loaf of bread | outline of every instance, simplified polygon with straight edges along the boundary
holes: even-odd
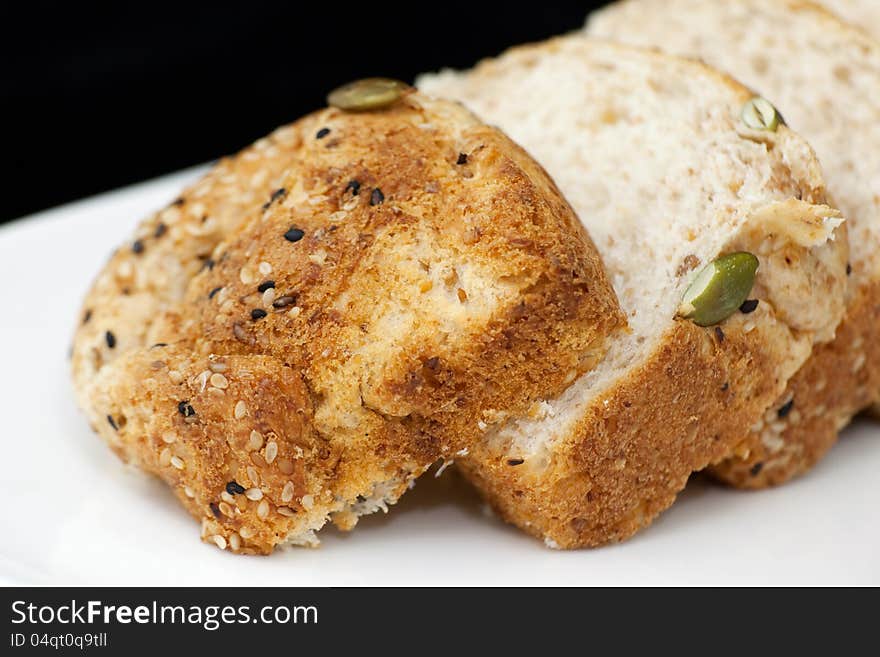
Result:
[[[89,296],[74,350],[74,375],[80,399],[97,431],[121,457],[164,479],[191,514],[202,522],[202,538],[240,553],[266,553],[282,543],[311,544],[328,519],[347,530],[363,515],[392,504],[427,466],[467,450],[485,407],[522,414],[548,395],[558,394],[602,358],[608,341],[625,322],[593,244],[548,176],[522,149],[458,105],[407,92],[391,106],[366,113],[327,109],[303,119],[219,165],[170,207],[138,228],[136,240],[116,253]]]
[[[676,53],[695,55],[739,77],[777,104],[790,125],[810,140],[821,160],[831,197],[847,218],[851,245],[850,284],[847,293],[847,313],[834,341],[817,349],[786,390],[737,449],[737,456],[712,470],[719,478],[737,486],[755,488],[784,482],[810,468],[827,452],[851,417],[880,397],[880,47],[860,30],[842,22],[818,6],[798,0],[746,0],[724,3],[707,0],[628,0],[595,14],[587,26],[590,33],[639,44],[655,44]]]
[[[671,504],[691,473],[726,457],[742,441],[742,429],[759,421],[812,351],[813,342],[831,339],[842,313],[847,249],[837,212],[827,207],[818,163],[807,143],[781,123],[763,131],[745,124],[740,115],[754,93],[727,77],[697,62],[574,35],[514,49],[467,72],[423,76],[417,84],[424,92],[457,99],[517,140],[548,170],[596,242],[632,330],[614,340],[599,367],[574,381],[563,394],[545,399],[524,416],[487,410],[479,427],[483,435],[465,458],[456,460],[503,517],[555,547],[593,546],[631,536]],[[704,327],[680,316],[683,296],[699,272],[722,256],[743,251],[757,255],[760,264],[748,304],[719,323]]]

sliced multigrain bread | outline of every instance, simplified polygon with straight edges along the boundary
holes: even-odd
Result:
[[[524,151],[495,129],[487,127],[459,105],[409,93],[388,108],[367,112],[321,111],[288,127],[289,161],[277,189],[244,210],[245,219],[212,249],[200,273],[176,269],[163,290],[148,297],[154,309],[183,294],[140,331],[148,341],[103,364],[80,394],[99,434],[125,459],[162,478],[201,524],[203,538],[238,552],[267,552],[282,543],[313,544],[316,532],[330,519],[346,530],[361,516],[393,503],[429,464],[467,448],[484,407],[520,413],[588,371],[603,355],[607,338],[625,323],[594,246],[549,177]],[[199,197],[206,208],[226,205],[226,187],[215,187]],[[148,279],[161,274],[158,260],[138,260],[138,275]],[[184,263],[191,255],[172,248],[169,257]],[[229,190],[248,185],[231,174]],[[92,297],[93,318],[115,316],[98,310]],[[246,160],[258,167],[265,150]],[[105,296],[101,303],[116,304],[120,297]]]
[[[835,442],[839,431],[859,411],[878,399],[880,392],[880,47],[861,31],[841,21],[816,5],[798,0],[744,0],[720,3],[712,0],[633,0],[609,7],[588,21],[589,32],[640,44],[655,44],[674,52],[698,56],[752,85],[779,107],[791,126],[809,139],[821,160],[830,196],[847,218],[851,247],[851,272],[846,315],[833,342],[818,348],[763,420],[757,423],[737,451],[738,456],[712,469],[720,479],[738,486],[753,488],[782,483],[812,467]]]
[[[597,243],[632,331],[614,340],[606,357],[594,371],[576,380],[563,394],[536,404],[526,416],[486,412],[480,426],[483,436],[458,463],[504,517],[556,547],[592,546],[629,537],[672,503],[691,473],[725,457],[742,438],[740,428],[758,421],[810,353],[814,340],[829,340],[842,313],[847,247],[835,211],[826,206],[819,166],[806,142],[782,124],[774,131],[753,131],[739,117],[753,93],[733,80],[699,63],[574,35],[514,49],[467,72],[423,76],[419,86],[426,92],[458,99],[521,143],[551,174]],[[678,316],[684,294],[698,273],[718,258],[741,250],[757,255],[761,263],[749,298],[760,302],[750,315],[737,311],[720,323],[704,327]]]
[[[821,0],[821,4],[838,15],[838,16],[865,31],[875,39],[880,39],[880,2],[876,0]]]

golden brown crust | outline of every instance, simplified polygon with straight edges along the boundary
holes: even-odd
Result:
[[[671,505],[691,474],[730,453],[731,445],[742,436],[738,427],[753,420],[774,400],[785,381],[772,374],[786,368],[787,357],[769,345],[760,328],[744,334],[742,318],[724,323],[722,339],[713,327],[703,328],[679,319],[650,360],[586,409],[567,433],[566,444],[556,449],[552,466],[538,478],[518,470],[527,464],[513,465],[473,448],[470,457],[458,463],[485,494],[504,519],[559,548],[587,547],[623,540],[649,524],[662,511]]]
[[[839,432],[856,414],[877,400],[880,389],[880,337],[877,333],[880,322],[880,281],[858,289],[855,299],[850,302],[847,316],[839,326],[836,339],[832,342],[816,346],[810,359],[791,380],[786,391],[755,429],[736,449],[737,455],[711,468],[711,473],[721,481],[737,487],[754,489],[781,484],[807,471],[820,460],[835,443]]]
[[[607,338],[623,321],[598,257],[583,229],[546,175],[511,142],[456,105],[412,95],[389,110],[363,114],[326,110],[294,124],[301,138],[277,193],[211,252],[212,265],[191,278],[182,302],[169,308],[147,331],[149,341],[170,346],[133,350],[105,367],[85,395],[97,429],[122,455],[165,479],[203,523],[203,537],[239,551],[267,552],[285,540],[308,542],[330,515],[346,530],[369,499],[380,506],[396,500],[409,482],[437,459],[450,457],[469,445],[482,408],[487,405],[520,413],[536,399],[561,391],[572,375],[586,371],[601,355]],[[232,495],[241,512],[220,509],[225,476],[247,478],[247,461],[261,483],[252,500]],[[188,431],[175,443],[185,468],[161,458],[164,432],[182,429]],[[289,410],[279,416],[275,404],[287,394]],[[223,372],[211,370],[212,358],[226,362]],[[283,454],[292,475],[277,473]],[[331,132],[319,140],[312,137],[324,126]],[[244,449],[254,430],[253,450]]]

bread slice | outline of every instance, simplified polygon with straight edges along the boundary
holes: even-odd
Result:
[[[876,39],[880,39],[880,3],[875,0],[821,0],[821,4],[836,14],[842,19],[863,30]]]
[[[818,349],[783,394],[737,449],[738,456],[713,469],[718,478],[737,486],[754,488],[781,483],[811,468],[835,442],[840,429],[858,412],[880,397],[880,47],[858,29],[842,22],[818,6],[797,0],[743,0],[732,4],[705,0],[631,0],[596,14],[588,25],[592,33],[641,44],[658,44],[673,52],[697,55],[746,81],[779,106],[789,123],[808,138],[820,157],[832,198],[848,219],[851,248],[851,273],[846,318],[838,329],[836,340]]]
[[[592,546],[629,537],[672,503],[691,473],[725,457],[742,438],[740,429],[760,419],[807,357],[815,340],[830,339],[841,315],[847,250],[835,211],[826,206],[820,170],[809,145],[783,125],[774,132],[757,132],[740,123],[740,111],[753,94],[731,79],[699,63],[574,35],[514,49],[467,72],[422,76],[418,85],[427,93],[458,99],[521,143],[554,178],[597,243],[632,331],[614,340],[605,359],[592,372],[579,378],[561,395],[544,400],[524,416],[485,413],[482,438],[459,463],[503,517],[556,547]],[[676,316],[684,293],[699,270],[722,255],[741,250],[756,254],[761,262],[751,296],[760,302],[752,314],[737,312],[719,324],[704,328]]]
[[[467,448],[485,406],[520,413],[590,369],[604,353],[606,339],[625,323],[598,255],[576,217],[544,171],[515,144],[458,105],[409,94],[387,109],[352,114],[333,108],[302,119],[282,134],[293,147],[278,188],[249,206],[236,198],[244,182],[235,177],[192,202],[226,208],[226,189],[247,217],[210,251],[208,265],[187,281],[182,268],[151,301],[155,309],[184,289],[182,300],[165,308],[143,331],[148,341],[103,364],[81,395],[96,429],[122,457],[161,477],[202,525],[203,538],[238,552],[270,552],[278,543],[315,544],[317,531],[330,519],[349,530],[361,515],[391,505],[426,468]],[[161,260],[138,261],[137,277],[157,278]],[[259,147],[242,155],[262,173],[261,157],[275,157]],[[175,261],[188,261],[188,253],[171,248]],[[120,296],[103,299],[111,307]]]

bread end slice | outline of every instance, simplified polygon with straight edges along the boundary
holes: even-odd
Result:
[[[120,455],[165,480],[203,527],[203,538],[239,552],[270,552],[277,544],[316,544],[315,532],[330,520],[349,530],[359,516],[391,505],[427,467],[469,446],[484,407],[517,414],[593,367],[624,320],[595,248],[549,177],[518,146],[456,104],[411,94],[385,110],[353,114],[330,108],[300,120],[293,128],[300,136],[278,190],[263,200],[210,252],[211,265],[183,282],[185,296],[149,324],[146,345],[127,351],[105,365],[84,395],[95,427]]]

